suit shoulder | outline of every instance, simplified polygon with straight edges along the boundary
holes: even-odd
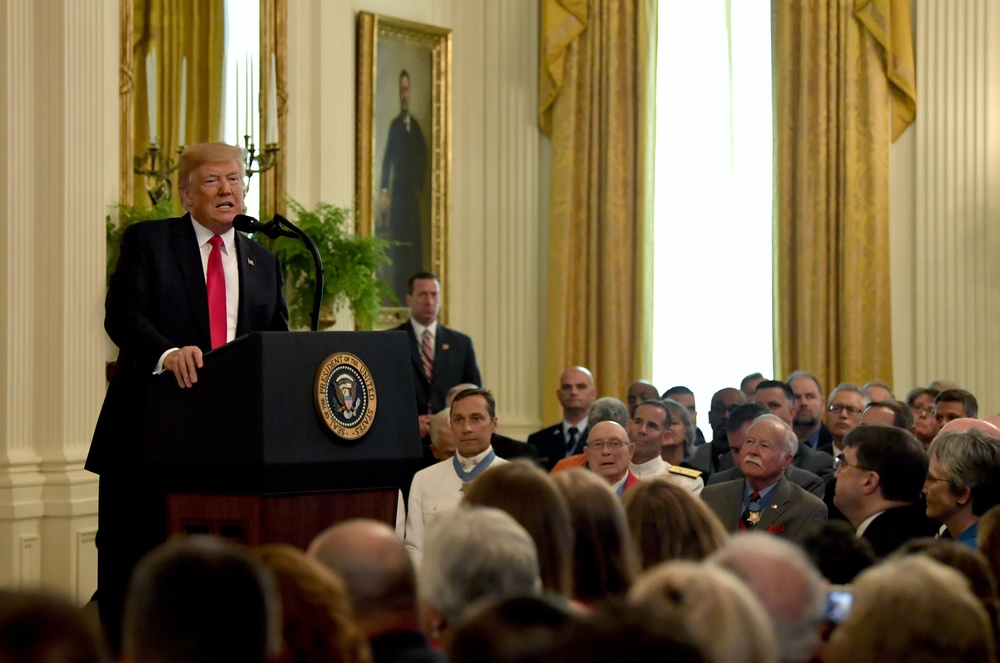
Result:
[[[561,424],[554,424],[556,425],[549,426],[534,432],[529,435],[528,440],[529,444],[533,440],[540,440],[545,439],[557,434],[561,434]]]
[[[471,338],[467,335],[454,329],[446,327],[444,325],[438,324],[438,334],[443,338],[449,338],[453,343],[458,341],[471,343]]]
[[[790,481],[788,483],[790,492],[794,499],[804,502],[813,506],[819,506],[826,512],[827,508],[822,499],[798,485]]]
[[[184,229],[183,223],[191,224],[187,217],[176,217],[172,218],[153,220],[147,220],[134,223],[126,228],[123,233],[123,237],[131,238],[138,237],[152,237],[167,236],[178,230]]]

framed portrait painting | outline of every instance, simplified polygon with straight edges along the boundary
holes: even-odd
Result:
[[[388,251],[392,262],[376,275],[387,283],[399,302],[384,302],[379,328],[389,327],[407,319],[408,313],[405,303],[409,277],[418,272],[434,272],[445,286],[448,220],[450,205],[451,63],[451,30],[368,13],[358,13],[358,37],[356,183],[358,207],[357,232],[379,236],[394,242]],[[440,319],[446,319],[442,309]]]

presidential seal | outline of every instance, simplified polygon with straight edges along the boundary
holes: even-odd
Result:
[[[317,371],[314,394],[317,412],[331,432],[344,439],[355,440],[363,436],[370,428],[374,420],[377,402],[375,385],[369,369],[357,356],[349,353],[336,353],[325,358]]]

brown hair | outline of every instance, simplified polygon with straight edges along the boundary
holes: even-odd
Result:
[[[625,492],[623,501],[632,539],[638,552],[642,568],[647,569],[663,561],[682,559],[699,561],[723,546],[726,541],[726,532],[718,518],[702,501],[687,490],[665,479],[655,479],[642,482]]]
[[[187,189],[190,183],[190,176],[196,168],[206,163],[216,163],[233,161],[237,163],[241,177],[245,177],[244,150],[239,147],[219,142],[211,142],[188,145],[178,159],[178,169],[177,180],[179,189]]]
[[[568,504],[551,477],[529,461],[522,460],[495,467],[467,485],[464,503],[498,508],[508,513],[528,531],[535,543],[538,552],[540,573],[543,586],[548,590],[567,596],[572,593],[573,533]]]
[[[317,561],[306,556],[305,552],[286,544],[268,544],[256,548],[255,553],[276,576],[281,597],[283,617],[283,634],[286,645],[286,662],[291,663],[370,663],[371,655],[364,637],[354,623],[346,587],[340,578]]]

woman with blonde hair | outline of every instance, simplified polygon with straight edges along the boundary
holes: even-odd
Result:
[[[343,582],[338,576],[300,550],[286,544],[266,544],[255,549],[255,554],[274,574],[277,579],[280,596],[286,652],[282,659],[283,663],[370,663],[371,656],[368,644],[354,622],[347,592]]]
[[[707,663],[774,663],[777,659],[775,639],[771,624],[761,603],[735,575],[719,567],[687,561],[676,561],[662,564],[648,570],[637,580],[629,593],[629,603],[646,612],[658,622],[679,625],[687,632]]]
[[[726,542],[726,532],[716,516],[703,502],[689,491],[665,479],[645,480],[624,493],[623,501],[633,542],[638,553],[642,568],[647,569],[661,562],[679,559],[699,561],[720,548]]]

